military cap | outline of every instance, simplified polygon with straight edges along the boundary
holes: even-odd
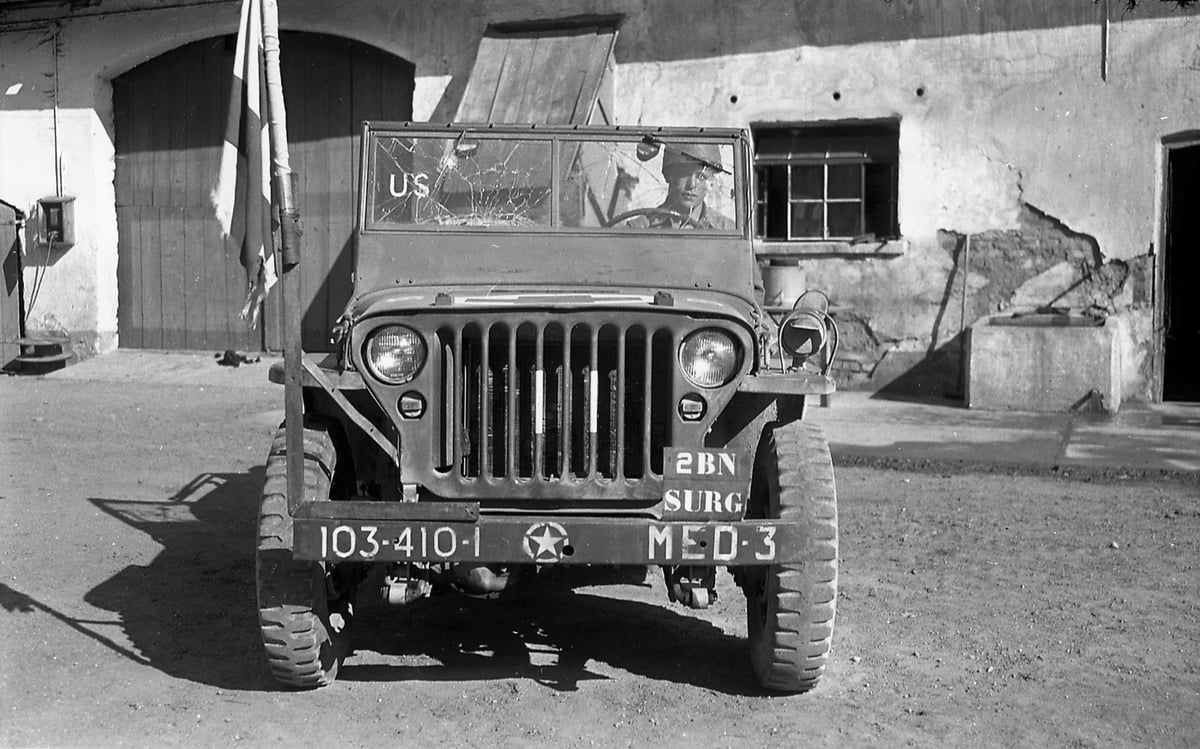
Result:
[[[662,170],[664,174],[673,169],[683,166],[694,168],[700,166],[708,167],[715,170],[722,171],[720,150],[717,145],[709,143],[685,143],[679,144],[667,143],[662,158]]]

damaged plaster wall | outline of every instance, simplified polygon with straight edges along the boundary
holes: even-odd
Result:
[[[1101,78],[1101,37],[1099,24],[829,47],[804,46],[801,33],[794,48],[757,53],[731,50],[720,59],[620,65],[617,109],[623,122],[738,125],[870,119],[899,119],[899,221],[906,249],[900,257],[799,256],[810,287],[829,291],[845,337],[839,375],[842,385],[924,392],[959,391],[962,331],[985,316],[1051,307],[1124,319],[1123,374],[1127,399],[1151,398],[1153,247],[1158,225],[1159,153],[1163,136],[1200,127],[1200,73],[1192,63],[1200,53],[1200,17],[1193,15],[1150,20],[1115,21],[1110,29],[1107,80]],[[680,92],[664,101],[661,91]]]

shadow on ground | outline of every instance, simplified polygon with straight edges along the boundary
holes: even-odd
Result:
[[[479,600],[455,594],[440,595],[398,610],[376,601],[370,583],[363,587],[354,645],[365,657],[348,659],[339,679],[357,681],[469,681],[522,677],[558,690],[575,690],[581,681],[609,678],[596,669],[595,663],[654,679],[689,684],[728,694],[761,694],[749,667],[744,640],[729,636],[699,615],[663,600],[658,604],[612,598],[577,588],[603,581],[630,584],[631,579],[585,579],[557,572],[544,575],[498,600]],[[103,643],[124,655],[174,677],[229,690],[275,690],[266,668],[258,632],[254,578],[255,522],[264,469],[257,467],[244,474],[203,474],[165,500],[154,502],[100,498],[90,500],[101,510],[151,537],[163,550],[147,565],[131,565],[87,592],[87,603],[116,614],[132,649]]]
[[[254,580],[254,550],[257,501],[263,482],[264,470],[259,466],[243,474],[203,474],[164,500],[155,502],[100,498],[90,499],[98,508],[149,536],[163,549],[148,565],[130,565],[85,594],[88,604],[116,613],[131,645],[149,665],[175,677],[227,689],[259,689],[270,686],[258,641]]]
[[[356,665],[351,658],[339,678],[362,681],[461,681],[524,678],[563,692],[576,690],[582,681],[610,678],[604,674],[614,669],[657,680],[691,685],[730,695],[762,694],[750,669],[745,640],[728,635],[705,619],[705,612],[692,612],[667,602],[661,586],[638,594],[663,595],[662,604],[628,600],[572,589],[569,576],[552,582],[535,580],[500,600],[486,601],[452,594],[433,598],[392,613],[380,606],[364,609],[355,638],[357,650],[377,652],[398,663]]]

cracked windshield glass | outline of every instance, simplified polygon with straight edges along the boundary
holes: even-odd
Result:
[[[557,141],[534,137],[486,138],[464,133],[453,136],[398,136],[382,134],[374,135],[368,174],[367,230],[446,227],[478,227],[526,230],[543,228],[627,231],[737,233],[732,144],[646,137],[641,140],[569,139]],[[552,179],[553,150],[558,147],[563,171],[557,183]]]

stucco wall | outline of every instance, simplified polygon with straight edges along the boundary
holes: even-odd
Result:
[[[113,344],[116,319],[116,228],[112,197],[112,147],[105,145],[104,129],[94,108],[61,106],[55,113],[53,89],[53,33],[43,30],[2,36],[4,52],[0,66],[0,197],[22,208],[30,217],[36,217],[37,199],[59,193],[77,196],[74,206],[78,231],[76,244],[67,250],[46,245],[35,231],[37,221],[30,221],[24,238],[26,303],[32,327],[80,333],[85,351]],[[56,170],[61,169],[60,191]]]
[[[809,286],[830,292],[848,338],[843,381],[877,388],[907,376],[897,387],[913,390],[953,390],[958,383],[958,333],[981,316],[1050,304],[1126,317],[1133,330],[1152,328],[1153,247],[1159,227],[1160,151],[1163,137],[1200,127],[1200,18],[1194,15],[1114,22],[1110,28],[1107,80],[1102,79],[1100,24],[876,43],[728,54],[720,60],[653,61],[620,65],[617,110],[621,122],[705,122],[724,125],[876,118],[900,119],[899,221],[908,248],[899,258],[802,258]],[[1152,336],[1125,339],[1126,397],[1149,398]],[[959,268],[967,235],[978,250],[969,259],[965,316]],[[1010,246],[1004,261],[984,261],[978,247]],[[1087,298],[1062,293],[1077,285],[1096,291]]]
[[[1003,0],[884,3],[880,0],[696,2],[479,0],[409,3],[294,0],[283,5],[282,27],[348,36],[405,58],[416,65],[415,117],[442,120],[452,117],[487,22],[612,13],[624,15],[617,46],[616,119],[622,123],[735,125],[887,117],[901,120],[899,215],[907,250],[898,257],[805,258],[808,285],[830,291],[846,329],[844,380],[876,387],[908,377],[917,388],[948,388],[957,375],[956,336],[978,316],[1049,301],[1087,274],[1108,279],[1088,303],[1129,318],[1131,331],[1151,330],[1150,286],[1157,272],[1149,255],[1158,229],[1161,138],[1200,127],[1200,15],[1167,12],[1155,2],[1131,15],[1114,15],[1108,49],[1108,79],[1101,80],[1101,38],[1097,6],[1087,0],[1071,0],[1047,10]],[[55,43],[52,26],[0,26],[0,196],[32,213],[37,198],[56,192],[55,139],[62,166],[61,192],[76,196],[77,245],[50,258],[30,326],[68,330],[90,351],[116,346],[116,218],[114,209],[111,79],[148,59],[191,41],[235,31],[236,3],[128,13],[114,0],[104,14],[64,20]],[[1150,394],[1149,335],[1127,339],[1125,394],[1135,399]],[[1012,245],[1003,262],[983,263],[981,251],[971,254],[963,306],[961,268],[967,236],[974,247]],[[27,248],[27,289],[46,253],[34,240]],[[1072,250],[1043,252],[1047,243]],[[927,366],[944,354],[945,366]]]

